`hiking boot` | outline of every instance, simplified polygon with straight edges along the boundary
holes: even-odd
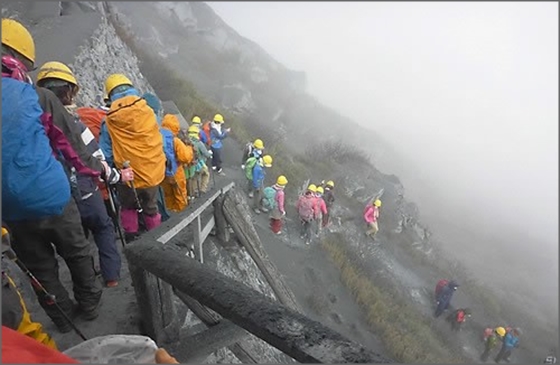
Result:
[[[251,198],[255,197],[254,196],[254,194],[252,191],[248,193],[248,197]]]
[[[283,234],[281,233],[283,232],[279,231],[275,233],[277,234],[275,235],[278,235]]]
[[[108,282],[107,280],[105,284],[107,288],[117,287],[118,285],[118,281],[116,280],[108,280]]]
[[[269,212],[270,211],[266,208],[262,207],[261,210],[261,211],[265,213]]]
[[[258,214],[262,213],[261,212],[258,208],[254,208],[254,212]]]
[[[99,315],[99,308],[101,304],[101,298],[100,298],[96,305],[92,307],[86,308],[88,309],[80,308],[80,317],[88,321],[90,321],[96,319]]]
[[[138,235],[140,234],[136,233],[125,232],[124,237],[126,242],[129,243],[135,240],[140,236]]]
[[[221,170],[216,173],[220,176],[226,176],[226,174]]]

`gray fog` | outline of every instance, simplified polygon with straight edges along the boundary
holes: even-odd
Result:
[[[209,2],[210,6],[241,35],[255,41],[270,54],[289,68],[307,72],[308,91],[322,102],[383,136],[402,157],[403,164],[383,162],[382,171],[399,175],[410,199],[418,203],[423,219],[456,249],[469,251],[474,237],[480,237],[481,245],[496,244],[487,252],[507,249],[522,264],[529,254],[547,277],[557,309],[558,238],[558,2],[493,3],[479,2],[419,3],[342,2],[334,3],[286,2]],[[472,250],[470,260],[480,265],[492,262],[481,256],[481,250]],[[529,271],[529,266],[517,268]]]

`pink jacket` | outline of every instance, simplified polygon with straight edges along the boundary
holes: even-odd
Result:
[[[370,204],[368,204],[365,209],[363,215],[363,217],[366,223],[371,223],[376,222],[378,217],[379,217],[379,209],[376,207]]]
[[[284,189],[274,186],[274,188],[277,192],[275,196],[275,199],[278,210],[282,213],[286,212],[285,211],[284,205],[285,197]]]

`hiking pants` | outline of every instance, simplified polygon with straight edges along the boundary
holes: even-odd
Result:
[[[301,238],[305,240],[306,244],[307,243],[311,242],[313,234],[312,232],[313,230],[313,221],[314,220],[306,221],[302,219],[301,222],[302,231]]]
[[[249,196],[252,193],[254,193],[253,183],[252,179],[247,179],[247,189]]]
[[[490,353],[494,348],[493,346],[490,346],[488,341],[486,341],[485,344],[485,349],[483,353],[481,354],[480,359],[481,361],[485,362],[488,360]]]
[[[199,188],[199,194],[203,194],[207,192],[210,178],[208,166],[205,163],[199,173],[199,180],[200,183]]]
[[[212,153],[213,151],[212,160],[212,166],[215,167],[217,172],[220,172],[222,169],[222,157],[221,159],[222,148],[219,148],[211,147]]]
[[[72,277],[74,297],[83,311],[87,312],[95,309],[101,299],[102,291],[101,282],[97,279],[94,267],[93,246],[85,237],[80,218],[80,213],[74,200],[70,199],[61,215],[53,216],[39,220],[32,220],[8,223],[12,231],[15,243],[13,248],[21,262],[29,269],[50,294],[54,295],[59,306],[69,315],[72,310],[72,302],[68,293],[59,278],[59,267],[54,248],[67,264]],[[43,293],[37,289],[35,291],[41,306],[57,326],[65,325],[66,321],[52,303],[48,303]]]
[[[319,212],[318,215],[314,221],[315,227],[315,232],[316,236],[320,235],[322,231],[322,226],[323,216],[322,212]]]
[[[374,236],[379,230],[377,221],[373,221],[375,222],[369,223],[367,224],[368,228],[369,228],[366,233],[369,236]]]
[[[125,232],[134,234],[138,233],[139,228],[138,215],[136,208],[136,202],[133,189],[127,185],[118,183],[117,188],[122,207],[121,216],[122,225]],[[159,189],[159,185],[154,187],[136,189],[138,197],[138,199],[143,210],[143,218],[145,222],[147,231],[155,228],[161,224],[161,215],[158,211],[158,204],[157,199]]]
[[[253,208],[256,209],[262,209],[262,188],[256,188],[258,189],[254,189],[253,202]]]
[[[100,191],[95,191],[92,196],[84,200],[80,200],[78,203],[82,224],[85,229],[91,231],[98,249],[100,268],[104,281],[116,280],[120,279],[121,259],[117,246],[114,225],[105,208]]]
[[[500,350],[495,359],[495,362],[498,363],[502,360],[505,360],[509,358],[511,354],[512,350],[512,349],[505,346],[505,344],[502,344],[502,346]]]
[[[281,232],[283,225],[283,221],[282,219],[270,218],[270,227],[273,233],[276,233]]]

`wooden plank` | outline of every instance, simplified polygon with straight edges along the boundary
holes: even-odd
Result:
[[[268,257],[262,246],[262,243],[251,221],[251,215],[249,209],[240,196],[235,190],[230,190],[224,197],[223,211],[226,218],[232,227],[237,237],[241,243],[247,250],[271,287],[278,300],[285,305],[301,313],[303,312],[296,300],[295,296],[289,287],[285,282],[282,275]]]
[[[224,196],[219,196],[214,202],[214,215],[216,222],[216,226],[217,236],[221,244],[227,246],[230,240],[230,232],[227,226],[227,221],[224,215],[222,206],[223,204]]]
[[[230,190],[234,186],[233,182],[218,190],[211,196],[200,206],[197,208],[172,228],[158,238],[157,241],[163,244],[167,243],[170,240],[193,221],[199,215],[214,202],[214,200],[222,194]]]
[[[213,326],[219,323],[223,319],[220,315],[209,309],[201,304],[196,300],[181,291],[175,290],[175,293],[180,300],[204,323],[208,326]],[[240,341],[228,347],[237,358],[244,364],[251,363],[258,363],[255,358],[251,355],[243,341]]]

